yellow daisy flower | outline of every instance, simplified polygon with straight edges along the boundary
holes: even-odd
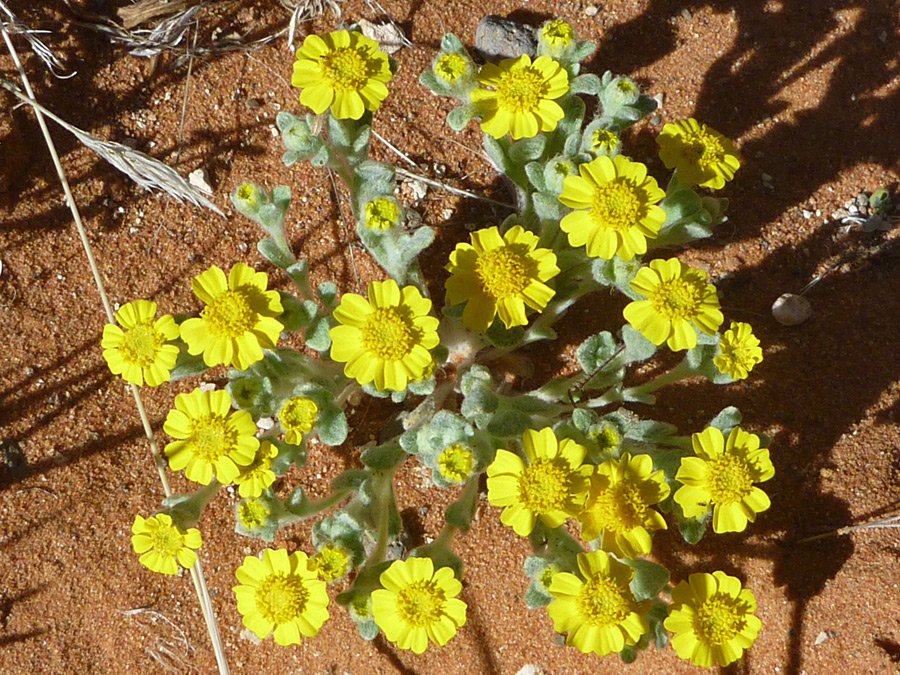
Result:
[[[258,497],[275,482],[276,476],[271,468],[273,459],[278,455],[278,447],[269,441],[262,441],[253,460],[249,465],[240,467],[240,474],[233,480],[239,487],[239,493],[242,498]]]
[[[452,274],[445,284],[446,302],[451,305],[467,302],[462,315],[465,326],[474,331],[486,331],[498,313],[506,328],[527,325],[526,306],[541,312],[556,292],[545,283],[559,273],[555,253],[549,249],[537,248],[539,237],[517,225],[501,236],[496,226],[470,233],[472,244],[458,242],[445,269]]]
[[[550,427],[538,431],[526,430],[522,443],[528,466],[515,454],[503,449],[498,449],[494,460],[487,470],[488,499],[493,506],[505,507],[501,515],[501,522],[512,527],[519,536],[528,536],[532,531],[538,518],[549,528],[557,528],[569,517],[575,517],[582,509],[588,490],[592,466],[582,464],[587,449],[570,439],[558,440]]]
[[[379,50],[378,43],[360,33],[341,30],[323,36],[309,35],[296,54],[297,59],[293,65],[292,85],[302,89],[300,101],[319,115],[331,106],[332,113],[336,119],[360,119],[366,110],[376,111],[388,94],[387,84],[392,78],[388,56]]]
[[[294,445],[301,445],[303,434],[310,432],[315,426],[319,410],[317,404],[311,399],[296,395],[285,402],[278,414],[280,423],[285,430],[285,442]]]
[[[283,308],[277,291],[267,291],[268,274],[255,271],[244,263],[237,263],[230,271],[228,279],[219,267],[213,266],[193,279],[191,283],[193,291],[206,305],[198,318],[191,318],[181,324],[180,333],[191,355],[202,354],[207,367],[226,363],[242,371],[263,358],[262,348],[274,349],[284,325],[275,318],[282,314]]]
[[[449,481],[461,484],[467,480],[474,466],[475,461],[474,454],[471,449],[461,444],[454,444],[444,449],[437,457],[437,465],[441,474]]]
[[[577,557],[578,567],[584,581],[573,574],[564,572],[553,575],[548,592],[555,598],[546,609],[554,623],[554,630],[560,633],[567,633],[566,644],[577,648],[584,653],[595,653],[600,656],[621,652],[626,645],[634,645],[649,629],[644,616],[652,605],[651,601],[636,602],[629,586],[634,574],[632,568],[616,560],[603,550],[590,553],[580,553]]]
[[[236,596],[238,611],[243,615],[243,625],[262,640],[274,631],[275,642],[280,645],[300,644],[301,636],[314,637],[329,616],[328,608],[329,600],[324,581],[319,580],[306,554],[299,551],[289,555],[284,549],[265,549],[261,559],[251,556],[245,557],[243,565],[236,570],[236,576],[241,585],[233,587]]]
[[[706,668],[716,665],[723,667],[741,658],[743,651],[751,647],[756,639],[762,624],[759,618],[754,615],[757,606],[755,597],[749,589],[743,589],[739,580],[720,571],[716,571],[712,574],[702,573],[691,574],[688,580],[680,582],[672,594],[673,603],[669,608],[669,615],[663,626],[675,634],[670,643],[680,658],[690,661],[693,665]]]
[[[611,155],[614,150],[620,145],[620,137],[616,132],[605,129],[596,129],[591,136],[591,143],[590,148],[593,153],[597,155]]]
[[[364,225],[369,229],[376,230],[388,230],[394,227],[398,224],[400,217],[400,210],[398,204],[393,200],[386,197],[371,200],[365,207]]]
[[[759,437],[735,426],[726,441],[719,428],[709,427],[702,432],[693,434],[692,443],[696,457],[683,457],[675,479],[684,485],[675,492],[674,499],[682,508],[686,517],[693,518],[704,515],[713,505],[713,528],[716,533],[744,531],[748,522],[754,522],[757,514],[770,508],[770,500],[765,492],[752,484],[770,480],[774,475],[774,467],[769,457],[768,449],[760,448]]]
[[[718,132],[692,118],[667,124],[657,138],[660,149],[660,158],[668,169],[676,168],[679,181],[715,189],[721,189],[727,181],[731,181],[740,165],[739,154],[731,141]]]
[[[272,515],[272,511],[269,505],[265,500],[257,498],[250,498],[243,501],[238,505],[237,512],[237,516],[240,523],[247,531],[252,532],[261,529],[270,524],[270,519]]]
[[[404,561],[397,560],[379,577],[383,588],[372,592],[372,609],[375,623],[384,633],[388,640],[396,643],[400,649],[408,649],[418,654],[424,653],[430,641],[439,646],[445,645],[466,622],[466,604],[456,597],[462,591],[462,586],[449,567],[443,567],[435,571],[431,558],[410,558]]]
[[[720,340],[719,347],[720,354],[714,358],[714,363],[719,371],[735,380],[745,379],[753,368],[764,359],[759,339],[752,333],[752,328],[749,324],[741,322],[732,322],[729,330],[724,333]]]
[[[558,19],[549,22],[544,25],[540,32],[540,38],[550,47],[555,50],[563,51],[572,45],[575,36],[573,27],[562,19]]]
[[[632,289],[648,299],[630,302],[624,309],[624,318],[656,346],[666,342],[673,351],[692,349],[698,344],[694,325],[708,335],[714,335],[724,319],[719,304],[715,286],[705,283],[707,277],[704,271],[690,268],[675,258],[667,260],[653,260],[648,267],[642,268],[630,284]]]
[[[312,568],[316,570],[319,577],[326,582],[332,581],[340,578],[346,575],[350,570],[351,560],[349,551],[343,547],[332,544],[326,544],[323,548],[319,550],[310,562]]]
[[[104,358],[113,374],[122,375],[125,380],[136,385],[157,386],[169,380],[179,352],[178,347],[167,342],[178,338],[179,331],[172,316],[165,315],[156,320],[157,303],[145,300],[136,300],[121,307],[114,316],[119,325],[105,324],[101,343]]]
[[[455,84],[459,80],[467,75],[471,66],[471,62],[462,55],[457,53],[447,53],[439,56],[433,66],[433,72],[438,79],[449,85]]]
[[[191,569],[198,557],[195,551],[202,546],[202,538],[198,529],[192,528],[185,531],[174,525],[172,518],[167,514],[161,513],[147,519],[137,515],[132,526],[132,545],[135,553],[140,554],[139,562],[152,571],[163,574],[172,575],[177,574],[179,564],[186,569]]]
[[[547,56],[538,57],[533,63],[528,55],[523,55],[515,59],[505,59],[498,65],[487,63],[482,67],[477,77],[477,82],[495,89],[478,88],[472,91],[471,100],[478,108],[482,117],[482,131],[495,138],[500,138],[510,133],[514,139],[535,137],[540,131],[548,132],[554,130],[564,115],[562,108],[555,100],[565,95],[569,90],[568,74],[556,61]]]
[[[205,485],[210,483],[214,474],[219,483],[229,484],[239,476],[242,467],[249,466],[254,460],[260,442],[255,436],[257,428],[249,411],[239,410],[230,415],[232,399],[227,391],[202,391],[197,389],[189,393],[182,393],[175,397],[175,409],[169,411],[163,428],[166,433],[176,440],[166,445],[164,453],[169,459],[169,466],[174,471],[185,470],[185,475],[189,480]]]
[[[565,177],[559,201],[576,210],[561,219],[560,228],[567,233],[570,245],[574,247],[586,246],[588,256],[610,259],[615,255],[626,261],[647,252],[646,238],[655,238],[666,218],[665,210],[655,204],[665,197],[665,192],[659,188],[655,179],[649,176],[645,165],[618,154],[614,159],[602,156],[578,167],[580,175]]]
[[[368,289],[368,299],[353,293],[345,294],[332,315],[341,324],[331,329],[331,358],[339,362],[345,362],[344,374],[364,385],[374,381],[378,390],[404,390],[409,382],[419,380],[432,362],[429,350],[440,344],[437,332],[439,320],[428,315],[432,305],[429,299],[423,298],[419,290],[411,285],[400,289],[394,280],[371,282]]]
[[[661,502],[668,497],[670,490],[663,471],[653,471],[653,462],[649,455],[643,454],[632,456],[626,451],[619,460],[611,459],[600,465],[591,477],[591,487],[584,509],[578,516],[582,529],[582,535],[585,540],[601,539],[600,548],[622,558],[634,559],[649,553],[651,549],[651,538],[648,530],[667,529],[666,522],[658,512],[650,507]]]

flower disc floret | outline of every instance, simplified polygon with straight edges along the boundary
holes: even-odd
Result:
[[[284,312],[278,291],[267,291],[268,275],[263,272],[257,272],[244,263],[237,263],[231,270],[227,279],[220,267],[214,266],[191,280],[193,292],[206,304],[199,317],[186,320],[180,327],[180,333],[191,355],[202,354],[205,364],[210,367],[221,364],[231,365],[240,370],[246,370],[249,366],[263,358],[263,349],[274,349],[284,325],[276,318]]]
[[[540,35],[541,39],[554,49],[563,50],[569,47],[573,44],[575,35],[573,27],[565,21],[561,19],[557,19],[546,23],[541,30]]]
[[[554,130],[564,115],[562,108],[555,100],[565,95],[569,90],[568,74],[558,62],[547,56],[540,56],[532,63],[530,56],[524,54],[516,59],[505,59],[498,65],[488,63],[482,67],[477,77],[478,82],[494,89],[479,88],[472,91],[471,99],[482,115],[482,131],[495,138],[500,138],[510,133],[514,139],[535,137],[540,131],[548,132]]]
[[[462,483],[467,480],[474,466],[475,459],[474,454],[470,448],[460,444],[455,444],[448,447],[441,452],[437,459],[437,465],[441,474],[448,480],[457,483]]]
[[[299,445],[302,441],[303,434],[310,432],[314,427],[317,421],[319,410],[318,406],[312,399],[300,396],[295,396],[286,401],[279,412],[279,420],[285,431],[285,441],[290,444]]]
[[[634,645],[649,629],[644,616],[651,608],[651,601],[636,602],[629,586],[634,574],[632,568],[614,559],[604,551],[577,554],[577,562],[584,581],[573,574],[565,572],[554,575],[549,588],[550,595],[555,598],[547,609],[557,632],[568,633],[566,643],[577,648],[584,653],[595,653],[601,656],[622,650],[626,645]]]
[[[251,463],[245,467],[241,467],[240,474],[235,478],[235,482],[239,487],[239,493],[242,498],[258,497],[275,482],[276,476],[271,467],[274,459],[278,453],[278,447],[269,441],[262,441]]]
[[[166,446],[164,452],[173,471],[185,470],[185,475],[189,480],[205,485],[210,483],[214,475],[221,484],[229,484],[237,478],[242,468],[248,466],[254,461],[259,444],[255,435],[257,428],[249,412],[241,410],[231,414],[231,398],[227,391],[202,391],[197,389],[192,392],[179,394],[175,400],[175,408],[168,413],[163,430],[175,440]]]
[[[452,274],[445,284],[447,304],[466,303],[463,313],[463,323],[471,330],[486,331],[498,314],[507,328],[527,325],[526,306],[538,311],[543,310],[556,292],[545,283],[559,273],[555,254],[549,249],[537,247],[538,237],[517,224],[502,236],[496,226],[471,233],[471,244],[460,242],[451,254],[446,269]]]
[[[743,589],[739,580],[720,571],[716,571],[711,574],[701,573],[691,574],[688,580],[680,582],[672,593],[673,604],[669,607],[669,615],[663,626],[675,634],[672,639],[672,645],[679,657],[690,661],[693,665],[707,668],[717,665],[723,667],[741,658],[743,651],[751,646],[757,638],[762,623],[754,614],[757,606],[753,593],[747,589]]]
[[[726,442],[723,433],[714,426],[691,436],[695,457],[683,457],[675,479],[684,485],[675,492],[674,499],[682,508],[687,518],[701,517],[713,506],[713,528],[716,533],[743,531],[749,522],[754,522],[757,514],[770,508],[770,500],[766,493],[753,484],[770,480],[774,475],[774,467],[769,457],[768,449],[760,448],[759,437],[736,427],[731,432]]]
[[[344,576],[350,571],[351,559],[349,551],[345,548],[332,544],[325,544],[316,554],[312,559],[311,564],[317,572],[319,577],[326,582],[332,581],[340,578]]]
[[[719,355],[714,358],[714,363],[719,371],[735,380],[746,379],[750,371],[764,359],[759,339],[752,333],[752,328],[749,324],[741,322],[732,322],[729,330],[722,335],[719,345]]]
[[[243,615],[243,625],[260,638],[265,638],[274,631],[274,638],[277,644],[284,646],[301,643],[301,636],[314,637],[329,616],[328,607],[329,601],[325,582],[319,579],[305,552],[296,552],[290,555],[284,550],[265,549],[261,559],[254,557],[246,557],[242,566],[236,570],[236,577],[241,584],[233,588],[237,601],[238,611]]]
[[[559,527],[568,517],[575,517],[582,509],[588,489],[592,466],[582,465],[586,452],[585,448],[570,439],[558,440],[551,427],[538,431],[526,430],[522,442],[527,465],[517,454],[499,448],[494,460],[487,470],[488,499],[493,506],[504,507],[500,521],[512,527],[519,536],[527,536],[532,532],[538,518],[549,528]]]
[[[296,54],[297,59],[293,67],[292,85],[301,89],[300,101],[319,115],[330,107],[336,119],[360,119],[367,110],[376,111],[388,94],[387,84],[393,77],[387,55],[379,50],[377,42],[359,33],[340,30],[323,36],[309,35]]]
[[[369,284],[368,299],[353,293],[344,294],[339,307],[334,310],[334,317],[341,325],[331,329],[331,357],[336,361],[345,363],[344,374],[363,384],[374,382],[378,390],[404,390],[409,382],[420,380],[433,360],[429,350],[440,344],[437,333],[438,319],[428,316],[432,303],[413,286],[399,288],[394,280]]]
[[[655,238],[666,218],[665,211],[656,204],[665,196],[653,177],[648,176],[646,166],[619,155],[612,159],[606,156],[598,157],[591,162],[579,166],[579,175],[565,178],[559,201],[575,210],[560,221],[560,228],[567,233],[570,245],[574,247],[585,246],[588,256],[611,259],[616,255],[626,261],[647,252],[646,240]]]
[[[257,498],[247,498],[238,505],[237,512],[237,516],[240,523],[247,531],[252,532],[263,528],[268,525],[272,515],[272,511],[269,505],[265,500]]]
[[[706,283],[706,273],[687,266],[673,258],[668,260],[652,260],[649,267],[642,268],[630,284],[632,289],[648,299],[630,302],[623,311],[626,320],[654,344],[660,345],[666,342],[673,351],[693,348],[698,344],[694,325],[706,334],[713,335],[724,320],[715,287]]]
[[[584,540],[592,540],[600,537],[600,548],[622,558],[636,558],[648,554],[651,549],[650,531],[667,528],[666,522],[658,512],[650,507],[661,502],[668,497],[670,490],[663,471],[653,471],[653,462],[649,455],[643,454],[632,456],[626,451],[619,460],[611,459],[601,464],[591,478],[591,487],[584,509],[578,516]]]
[[[602,129],[596,129],[591,136],[591,142],[590,149],[596,155],[602,155],[611,156],[620,144],[620,138],[618,134],[612,130]]]
[[[432,560],[428,558],[411,558],[404,561],[396,561],[379,577],[383,588],[372,592],[372,609],[375,622],[389,640],[396,643],[399,648],[411,650],[419,655],[426,650],[430,641],[439,646],[446,644],[466,622],[466,604],[457,598],[462,589],[461,583],[457,580],[449,567],[443,567],[435,571]]]
[[[137,300],[120,307],[115,316],[118,325],[108,324],[104,326],[101,344],[104,358],[113,374],[120,375],[127,381],[136,385],[157,386],[169,380],[178,356],[178,347],[170,342],[178,337],[179,331],[172,316],[168,315],[156,318],[157,303],[145,300]]]
[[[685,183],[716,189],[724,187],[725,182],[732,180],[740,164],[739,156],[732,142],[720,133],[692,118],[667,124],[657,138],[660,149],[660,158],[668,169],[676,169],[678,179]]]
[[[146,519],[137,514],[132,527],[132,545],[135,553],[140,554],[139,562],[152,571],[163,574],[172,575],[177,574],[179,564],[186,569],[192,568],[198,557],[195,551],[202,546],[202,538],[198,529],[194,528],[183,530],[175,525],[170,515],[161,513]]]
[[[447,84],[452,85],[468,74],[471,66],[471,62],[459,53],[446,53],[440,55],[436,60],[433,67],[433,71],[437,78]]]
[[[382,231],[391,229],[398,224],[400,217],[400,210],[398,204],[392,199],[385,197],[372,200],[365,206],[365,217],[364,224],[369,229]]]

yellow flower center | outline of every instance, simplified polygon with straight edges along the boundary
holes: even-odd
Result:
[[[286,402],[279,413],[279,418],[284,428],[290,431],[294,431],[300,433],[306,433],[312,430],[317,420],[318,407],[316,403],[309,398],[301,397],[293,397]]]
[[[511,112],[535,112],[538,108],[540,101],[548,93],[548,85],[539,71],[531,66],[520,69],[506,72],[501,77],[501,81],[497,87],[499,107]]]
[[[721,596],[717,594],[698,608],[696,615],[696,631],[707,643],[717,645],[724,644],[731,640],[743,630],[746,622],[744,616],[739,610],[736,599]]]
[[[720,164],[724,160],[725,152],[719,140],[714,136],[707,132],[704,125],[699,131],[686,134],[684,139],[685,145],[684,154],[690,162],[695,163],[704,168]]]
[[[697,316],[701,302],[701,293],[702,285],[685,278],[678,278],[662,282],[651,298],[656,313],[670,320],[679,319],[691,319]]]
[[[242,525],[248,530],[256,529],[265,525],[271,513],[269,507],[262,501],[258,499],[251,499],[240,503],[238,511],[238,516]]]
[[[546,459],[540,459],[525,468],[519,479],[520,499],[525,507],[536,513],[544,513],[556,510],[561,510],[569,496],[569,481],[570,471],[561,465]]]
[[[446,598],[443,590],[436,585],[433,581],[419,580],[398,593],[397,603],[398,613],[405,623],[415,628],[424,627],[439,621],[442,617]]]
[[[155,531],[149,533],[152,548],[159,553],[170,555],[176,555],[184,546],[184,540],[183,536],[174,525],[161,524]]]
[[[483,253],[479,255],[475,264],[475,273],[485,292],[492,297],[498,299],[513,297],[519,294],[528,285],[530,278],[537,276],[534,261],[511,246],[504,246]]]
[[[546,588],[549,589],[552,583],[552,580],[555,574],[559,572],[558,566],[554,565],[548,565],[540,576],[539,579],[540,583]]]
[[[399,209],[396,203],[389,199],[385,198],[379,198],[367,203],[365,210],[365,224],[368,229],[386,230],[395,226],[399,219]]]
[[[619,433],[610,425],[606,424],[599,430],[591,430],[588,435],[597,445],[601,452],[608,452],[617,448],[620,442]]]
[[[155,329],[152,320],[144,323],[139,323],[132,328],[124,332],[124,342],[121,348],[126,361],[137,364],[145,368],[151,366],[155,361],[160,348],[165,343],[165,337]]]
[[[555,47],[565,47],[569,45],[574,37],[574,31],[571,25],[560,19],[547,24],[542,30],[542,36],[545,41]]]
[[[580,613],[584,618],[586,623],[599,628],[619,624],[627,618],[631,610],[629,601],[626,597],[624,588],[608,577],[597,577],[590,580],[583,585],[578,597],[578,604]]]
[[[345,91],[358,91],[365,86],[370,76],[369,65],[366,52],[363,48],[343,47],[335,49],[332,53],[320,57],[324,76],[330,80],[334,89]]]
[[[623,481],[610,486],[597,496],[595,508],[603,529],[613,531],[627,531],[644,524],[648,507],[643,499],[637,486],[628,481]]]
[[[237,199],[243,202],[246,202],[248,206],[253,207],[258,206],[259,199],[258,190],[252,185],[245,183],[239,187],[237,194]]]
[[[256,589],[255,600],[258,611],[266,620],[278,625],[286,624],[302,615],[310,596],[309,591],[300,577],[278,573],[267,576]]]
[[[329,544],[324,547],[314,556],[313,561],[318,574],[320,578],[326,581],[330,581],[344,576],[347,572],[349,566],[350,558],[346,549]]]
[[[619,80],[619,81],[616,85],[619,91],[625,94],[632,94],[636,92],[637,88],[634,83],[629,80],[623,78]]]
[[[609,153],[619,142],[619,138],[617,134],[611,131],[602,129],[598,129],[592,133],[592,148],[595,153],[605,148]]]
[[[237,439],[237,432],[228,426],[224,417],[218,415],[210,414],[192,420],[189,441],[191,452],[194,456],[211,463],[230,452],[235,446]]]
[[[752,491],[752,479],[749,468],[743,460],[733,455],[725,454],[708,464],[710,493],[713,502],[717,504],[728,504],[740,501]]]
[[[208,305],[201,312],[201,317],[211,328],[213,332],[221,336],[232,338],[241,336],[252,329],[255,323],[254,314],[250,304],[250,299],[245,292],[229,290],[220,294]]]
[[[399,361],[411,352],[416,343],[417,332],[411,322],[394,307],[378,308],[371,314],[362,330],[362,339],[366,350],[387,361]]]
[[[442,55],[435,64],[434,69],[435,74],[441,79],[452,84],[459,78],[465,74],[468,68],[468,64],[465,58],[458,54],[452,53]]]
[[[609,228],[622,232],[634,226],[639,219],[641,203],[633,187],[625,183],[617,181],[598,186],[595,191],[592,208],[592,215],[594,220]]]
[[[467,479],[472,469],[474,461],[473,454],[471,450],[459,444],[447,447],[438,458],[438,465],[443,476],[450,480],[460,483]]]

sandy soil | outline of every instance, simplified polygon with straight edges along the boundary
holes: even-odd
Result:
[[[900,2],[839,0],[833,2],[609,0],[594,15],[583,2],[381,0],[415,46],[396,53],[400,69],[375,130],[413,158],[423,174],[503,199],[509,198],[478,152],[480,137],[474,126],[456,136],[443,124],[448,105],[416,84],[446,29],[471,46],[478,18],[488,12],[536,22],[559,14],[601,46],[586,69],[630,74],[664,100],[661,122],[694,115],[737,141],[746,163],[725,193],[731,200],[730,222],[685,255],[685,259],[709,268],[730,318],[752,322],[765,347],[765,361],[746,384],[681,386],[664,393],[655,413],[689,433],[729,403],[743,410],[746,428],[771,434],[776,477],[768,484],[773,506],[746,534],[708,537],[694,549],[669,536],[657,537],[654,552],[678,580],[698,570],[724,569],[755,591],[764,628],[756,644],[732,673],[896,673],[900,652],[898,601],[900,539],[894,529],[868,529],[803,545],[796,540],[897,512],[900,395],[900,271],[896,233],[868,233],[836,223],[830,215],[862,190],[897,186],[900,139]],[[163,494],[129,393],[106,369],[98,343],[105,317],[33,115],[0,93],[0,332],[7,337],[0,361],[0,433],[6,465],[0,495],[0,673],[212,673],[216,667],[189,578],[164,578],[139,567],[129,545],[133,514],[154,512]],[[350,210],[335,198],[327,174],[304,166],[285,170],[273,125],[277,111],[301,109],[288,81],[292,58],[283,38],[260,50],[194,61],[182,138],[179,132],[187,69],[172,69],[169,54],[151,64],[81,26],[63,3],[8,2],[25,24],[50,31],[44,39],[75,77],[55,80],[30,53],[24,59],[40,101],[66,120],[102,138],[126,141],[186,173],[205,166],[227,219],[142,191],[58,128],[52,129],[113,303],[149,296],[169,313],[197,311],[188,280],[211,264],[227,267],[239,260],[268,269],[254,249],[260,232],[232,210],[226,195],[244,178],[293,187],[288,236],[296,253],[309,259],[316,282],[332,279],[351,291],[379,275],[340,219]],[[545,612],[527,612],[521,599],[528,584],[520,569],[528,550],[484,499],[476,525],[458,544],[466,564],[463,597],[470,606],[469,622],[449,645],[417,657],[380,640],[365,642],[341,609],[315,639],[287,648],[245,640],[231,593],[234,568],[262,545],[233,534],[233,496],[222,492],[203,517],[203,561],[233,673],[514,673],[529,663],[552,675],[620,672],[618,658],[597,659],[560,646]],[[446,254],[472,224],[488,225],[499,217],[476,203],[432,190],[414,206],[440,236],[423,263],[439,297]],[[353,434],[340,450],[312,447],[309,465],[279,481],[283,495],[299,484],[318,495],[383,423],[387,407],[366,401],[352,412]],[[533,352],[537,382],[570,363],[573,347],[592,332],[619,324],[621,306],[602,297],[589,297],[573,309],[557,343]],[[200,43],[209,43],[213,31],[261,37],[283,26],[287,14],[274,2],[221,2],[202,15]],[[414,543],[437,532],[448,496],[425,488],[411,461],[397,487]],[[815,314],[800,327],[784,328],[771,319],[768,306],[783,292],[796,292],[822,273],[826,276],[807,293]],[[626,151],[662,176],[652,140],[657,130],[642,122],[626,137]],[[648,650],[630,670],[637,673],[693,672],[670,651]],[[194,383],[144,390],[150,417],[159,428],[176,394]],[[311,550],[308,525],[281,534],[276,545]],[[384,18],[361,0],[342,4],[345,20]],[[108,16],[124,2],[76,0],[78,9]],[[328,14],[309,29],[329,31],[336,20]],[[0,58],[3,76],[15,79],[10,58]],[[393,161],[387,150],[376,143],[375,156]]]

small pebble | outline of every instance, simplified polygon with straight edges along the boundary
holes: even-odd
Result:
[[[208,194],[214,194],[211,185],[210,187],[208,171],[203,167],[196,169],[189,174],[188,179],[189,183],[195,187]]]
[[[810,318],[812,311],[809,301],[799,295],[791,293],[785,293],[778,298],[773,304],[771,310],[773,317],[779,323],[786,326],[791,326],[800,325]]]
[[[584,10],[584,14],[589,17],[593,17],[597,15],[599,11],[599,7],[592,5],[587,5]]]

